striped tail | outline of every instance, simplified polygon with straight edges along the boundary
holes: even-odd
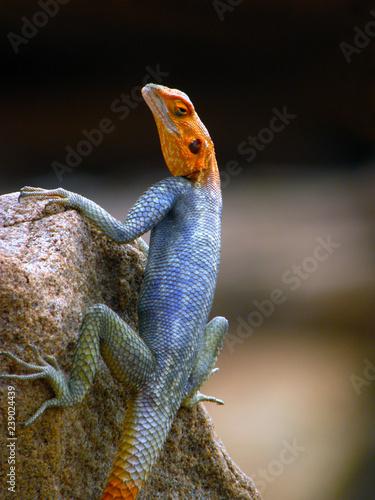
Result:
[[[100,500],[135,500],[159,455],[171,426],[172,418],[167,415],[168,411],[160,405],[156,405],[148,398],[144,396],[140,399],[136,398],[130,403],[125,416],[121,438],[114,463],[104,491]]]

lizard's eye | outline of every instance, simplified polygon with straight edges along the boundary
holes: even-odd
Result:
[[[188,145],[189,149],[193,154],[197,154],[199,153],[201,144],[201,140],[198,138],[197,138]]]
[[[188,110],[187,106],[183,103],[182,102],[178,102],[174,105],[173,110],[174,115],[179,117],[187,115],[188,111]]]

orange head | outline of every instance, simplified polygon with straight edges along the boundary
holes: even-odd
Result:
[[[206,128],[199,118],[195,111],[192,103],[186,94],[178,90],[155,84],[147,84],[142,90],[143,97],[153,113],[158,129],[163,154],[167,165],[173,176],[187,176],[198,177],[200,173],[216,167],[216,163],[213,143]]]

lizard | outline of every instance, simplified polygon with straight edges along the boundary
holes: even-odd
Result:
[[[141,93],[155,118],[164,159],[172,175],[150,187],[137,201],[123,222],[118,221],[96,203],[80,195],[61,188],[49,189],[26,187],[21,189],[19,199],[41,197],[46,199],[46,207],[52,203],[76,210],[106,236],[121,245],[136,240],[148,258],[137,306],[138,332],[134,331],[128,324],[103,303],[91,306],[84,313],[69,380],[51,355],[42,358],[35,346],[29,345],[37,362],[28,363],[7,351],[0,352],[21,366],[34,372],[26,375],[2,374],[2,378],[24,380],[44,378],[53,389],[56,396],[46,401],[23,425],[29,425],[48,408],[73,406],[81,402],[92,385],[100,353],[114,377],[130,390],[130,400],[125,415],[119,447],[101,499],[136,499],[163,447],[174,417],[181,405],[191,407],[202,400],[223,404],[221,400],[202,394],[200,388],[210,375],[218,370],[214,367],[228,329],[228,321],[222,317],[216,317],[207,323],[213,300],[220,258],[222,200],[219,175],[213,143],[207,130],[199,118],[189,97],[181,91],[156,84],[146,84]],[[150,247],[140,237],[150,230]]]

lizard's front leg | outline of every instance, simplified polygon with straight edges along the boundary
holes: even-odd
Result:
[[[140,236],[133,231],[126,231],[124,224],[116,219],[96,203],[76,193],[61,188],[53,189],[48,189],[26,186],[20,190],[19,201],[26,198],[36,197],[47,199],[46,207],[52,204],[57,204],[69,208],[73,208],[77,210],[107,236],[118,243],[127,243],[136,240],[143,253],[147,256],[148,252],[148,246]]]
[[[121,222],[112,216],[96,203],[78,194],[59,188],[50,190],[26,186],[21,189],[19,200],[31,197],[41,197],[47,199],[47,206],[53,203],[76,209],[98,229],[102,231],[104,235],[121,244],[137,240],[142,251],[147,257],[148,251],[148,245],[139,237],[150,230],[164,217],[180,194],[186,187],[187,180],[176,177],[170,177],[149,188],[138,200],[130,211],[125,221]]]
[[[103,209],[97,204],[80,195],[61,188],[49,190],[42,188],[25,186],[20,190],[19,201],[24,198],[37,197],[48,198],[46,207],[52,204],[58,204],[65,207],[77,209],[97,227],[105,232],[105,234],[115,241],[120,237],[119,243],[126,242],[121,240],[122,227],[122,223],[113,218],[110,214]],[[135,240],[143,253],[147,258],[149,249],[147,243],[140,237],[136,237]]]

